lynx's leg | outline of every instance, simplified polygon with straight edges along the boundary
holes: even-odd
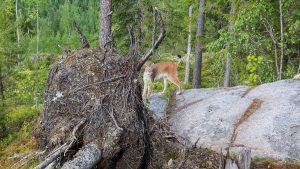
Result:
[[[163,78],[164,82],[164,87],[162,93],[164,94],[167,88],[167,77],[165,77]]]
[[[169,81],[170,81],[174,84],[179,88],[179,91],[175,94],[179,94],[177,95],[181,94],[182,90],[182,84],[176,76],[170,76],[168,77]]]

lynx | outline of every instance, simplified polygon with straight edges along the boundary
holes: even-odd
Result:
[[[169,61],[167,62],[160,62],[155,64],[151,63],[153,64],[146,63],[145,66],[145,70],[143,76],[144,85],[143,92],[143,98],[145,99],[149,99],[150,95],[151,95],[152,91],[151,85],[150,85],[152,81],[163,79],[164,85],[164,87],[162,93],[164,93],[166,91],[167,87],[167,80],[176,85],[179,89],[177,93],[177,94],[181,94],[182,90],[182,84],[177,75],[177,67],[178,65],[181,61],[182,60],[180,55],[178,55],[176,56],[180,59],[179,60],[177,63]]]

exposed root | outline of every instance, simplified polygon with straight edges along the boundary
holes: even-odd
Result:
[[[85,145],[81,150],[77,152],[74,159],[68,162],[63,165],[62,169],[70,169],[79,168],[90,169],[94,167],[100,160],[102,155],[101,152],[102,151],[98,149],[97,145],[96,145],[92,143],[92,144]]]
[[[257,110],[262,106],[260,105],[264,102],[261,100],[256,98],[256,99],[253,100],[251,104],[246,110],[244,113],[233,126],[233,132],[230,140],[230,144],[229,147],[233,147],[232,146],[234,143],[236,139],[237,135],[237,130],[241,124],[245,121]]]
[[[44,161],[34,168],[35,169],[42,169],[46,167],[51,163],[57,159],[62,153],[66,154],[67,151],[75,145],[77,141],[76,134],[76,133],[80,127],[84,124],[86,120],[83,120],[73,129],[71,137],[70,142],[69,144],[66,143],[61,146],[48,155]]]

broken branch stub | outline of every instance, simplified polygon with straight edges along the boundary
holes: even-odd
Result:
[[[131,25],[127,27],[130,39],[130,42],[129,55],[130,56],[135,58],[136,56],[136,51],[135,38],[133,28],[133,26]]]
[[[80,30],[78,26],[77,25],[76,21],[74,21],[73,20],[72,25],[76,31],[78,33],[82,43],[82,48],[90,48],[90,47],[89,43],[87,39],[84,35]]]
[[[153,26],[154,26],[153,33],[152,37],[155,37],[156,33],[156,26],[157,20],[156,22],[156,15],[157,15],[159,19],[160,29],[160,33],[157,39],[153,38],[152,42],[152,46],[143,56],[139,61],[138,65],[137,70],[140,70],[141,68],[144,64],[154,52],[158,47],[160,45],[164,38],[166,33],[164,23],[160,12],[155,6],[153,9],[154,18],[155,18],[153,21],[154,21]]]

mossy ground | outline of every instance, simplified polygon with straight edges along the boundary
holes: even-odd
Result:
[[[12,140],[6,145],[2,145],[0,148],[0,167],[1,169],[22,168],[32,168],[37,164],[39,159],[42,155],[42,154],[37,148],[37,143],[35,139],[32,135],[33,135],[32,127],[32,123],[27,123],[29,124],[24,125],[20,131],[15,133]]]

